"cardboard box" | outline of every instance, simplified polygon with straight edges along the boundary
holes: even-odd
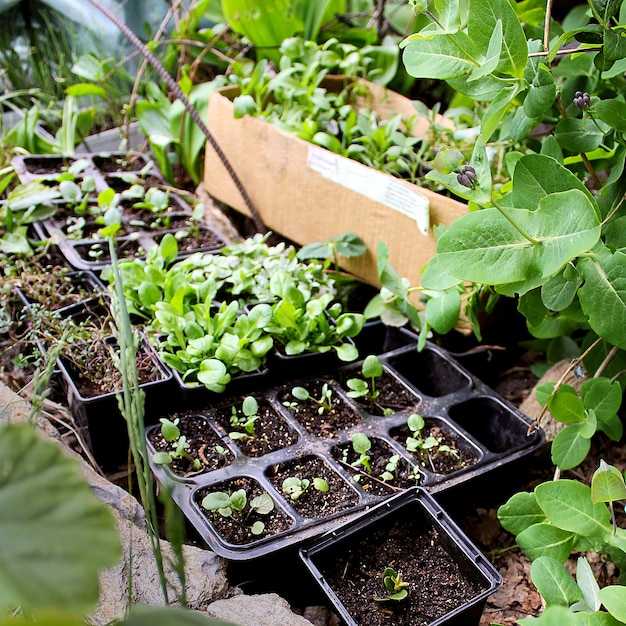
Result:
[[[209,100],[208,127],[242,183],[266,227],[302,245],[325,241],[330,237],[350,231],[359,235],[368,247],[368,252],[360,258],[340,259],[345,270],[378,287],[376,252],[379,241],[387,242],[390,253],[390,262],[400,275],[408,278],[413,286],[419,285],[421,270],[435,252],[435,241],[432,229],[433,224],[449,224],[468,210],[466,205],[363,165],[281,131],[263,119],[254,117],[234,118],[232,101],[238,93],[237,88],[227,87],[212,93]],[[216,152],[207,143],[204,185],[209,194],[219,201],[249,216],[249,211],[240,193]],[[387,118],[399,113],[409,118],[416,113],[411,101],[396,93],[367,82],[371,97],[362,103]],[[423,117],[413,132],[418,136],[427,132],[429,124]]]

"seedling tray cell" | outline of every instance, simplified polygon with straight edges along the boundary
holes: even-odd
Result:
[[[224,411],[230,412],[229,404],[241,406],[244,395],[218,400],[218,394],[201,397],[205,404],[194,403],[194,412],[204,416],[235,454],[234,460],[222,468],[186,476],[178,475],[166,466],[150,463],[158,481],[168,485],[175,499],[191,523],[215,552],[232,560],[255,558],[283,548],[291,547],[355,518],[393,496],[417,485],[433,494],[457,487],[470,490],[474,479],[501,468],[530,454],[544,442],[543,432],[538,430],[528,434],[529,422],[526,417],[451,358],[445,351],[429,343],[421,353],[413,341],[379,355],[386,380],[398,386],[405,403],[384,413],[348,396],[347,381],[360,373],[360,362],[309,376],[284,380],[278,385],[273,377],[244,392],[253,395],[259,404],[268,403],[296,436],[284,445],[259,456],[246,454],[244,447],[229,439],[228,424],[224,424]],[[215,513],[202,509],[201,498],[218,484],[245,477],[255,480],[273,499],[277,508],[294,522],[272,536],[249,537],[249,543],[232,544],[218,533],[212,523]],[[315,468],[308,461],[314,458],[324,463],[350,494],[350,505],[327,516],[313,516],[301,513],[301,502],[296,507],[290,496],[273,477],[282,468],[293,467],[300,478],[314,479]],[[464,462],[447,467],[425,460],[406,449],[407,419],[417,412],[434,432],[452,435],[455,448]],[[355,433],[365,434],[372,444],[371,452],[385,450],[385,462],[395,461],[391,478],[367,477],[353,458],[344,458],[344,450],[349,450]],[[295,386],[305,387],[315,397],[325,381],[332,392],[332,410],[304,420],[302,412],[306,401],[294,406],[292,391]],[[154,426],[147,430],[149,439],[154,436]]]

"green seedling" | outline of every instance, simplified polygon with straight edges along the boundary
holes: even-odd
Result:
[[[369,355],[364,361],[361,368],[363,378],[352,378],[347,381],[347,385],[351,391],[346,392],[349,397],[357,399],[363,399],[369,402],[371,406],[374,406],[380,409],[384,415],[391,415],[394,411],[390,408],[383,407],[376,401],[380,394],[380,390],[376,389],[376,379],[380,378],[383,374],[384,370],[379,358],[375,355]]]
[[[372,445],[370,440],[364,433],[358,432],[353,434],[351,438],[352,448],[359,457],[350,464],[355,468],[362,467],[367,474],[371,474],[372,472],[370,461],[371,457],[368,453]],[[347,462],[347,458],[349,451],[347,448],[344,452],[344,462]]]
[[[236,522],[249,530],[255,536],[261,535],[265,531],[265,526],[264,522],[257,520],[249,525],[248,520],[251,514],[262,515],[268,515],[274,508],[274,502],[269,494],[262,494],[249,501],[245,489],[240,489],[231,493],[221,492],[213,492],[204,497],[201,504],[203,508],[227,518],[231,518]]]
[[[236,406],[232,406],[232,413],[230,417],[230,425],[238,430],[229,433],[229,437],[234,440],[238,439],[251,438],[255,438],[255,423],[259,418],[259,409],[257,400],[252,396],[247,396],[243,401],[240,414]]]
[[[301,402],[310,401],[318,405],[317,413],[321,416],[323,413],[332,409],[332,390],[327,383],[323,383],[319,398],[316,398],[310,394],[308,390],[301,386],[297,386],[292,389],[292,396]],[[289,402],[289,401],[284,404],[293,409],[298,410],[298,402]]]
[[[194,458],[189,452],[190,446],[185,436],[180,433],[178,417],[172,421],[166,418],[161,418],[161,434],[165,440],[173,445],[172,449],[168,452],[163,451],[155,453],[152,457],[154,463],[160,465],[170,465],[174,459],[185,459],[193,464],[194,469],[198,470],[202,469],[202,463],[198,458]]]
[[[388,594],[384,596],[376,596],[372,599],[379,602],[394,601],[401,601],[408,597],[408,583],[402,580],[402,576],[400,572],[396,572],[393,568],[388,567],[383,571],[382,578],[383,585]]]
[[[408,452],[416,453],[421,457],[427,457],[432,466],[432,459],[440,454],[445,454],[453,456],[459,459],[459,451],[441,442],[443,438],[430,435],[423,437],[423,430],[425,426],[424,418],[415,412],[407,418],[407,425],[413,435],[406,438],[406,448]]]
[[[293,500],[298,500],[311,487],[323,493],[328,492],[330,487],[327,481],[320,477],[315,477],[312,481],[306,478],[301,479],[294,476],[285,479],[282,484],[282,490]]]

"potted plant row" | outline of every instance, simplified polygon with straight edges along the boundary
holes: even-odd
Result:
[[[186,516],[215,552],[234,560],[253,558],[297,544],[361,513],[365,509],[417,485],[433,493],[457,487],[469,487],[472,481],[523,460],[543,442],[541,430],[528,435],[528,419],[434,346],[417,353],[415,341],[380,355],[370,355],[362,361],[306,377],[287,379],[273,386],[162,416],[147,432],[152,467],[158,480],[166,484]]]
[[[167,185],[154,164],[142,154],[133,152],[125,154],[78,155],[63,157],[55,155],[21,156],[13,159],[14,167],[24,185],[21,193],[24,198],[31,197],[31,203],[48,203],[51,214],[42,222],[36,222],[34,228],[39,238],[53,242],[73,268],[83,270],[100,270],[110,264],[107,236],[115,236],[118,257],[125,258],[143,255],[167,233],[173,233],[178,238],[181,255],[190,250],[216,250],[226,242],[216,231],[204,224],[204,206],[200,202],[193,209]]]

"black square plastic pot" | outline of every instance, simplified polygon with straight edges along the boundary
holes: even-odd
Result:
[[[503,578],[429,494],[422,489],[414,487],[374,507],[357,518],[306,543],[300,548],[300,557],[326,597],[329,604],[347,626],[371,626],[381,624],[400,626],[478,626],[487,597],[501,586]],[[381,575],[387,566],[402,574],[409,595],[403,600],[374,600],[387,595]],[[453,598],[448,599],[443,592],[446,587],[454,591]],[[349,609],[351,598],[356,598],[355,609]],[[422,576],[411,577],[421,571]]]
[[[129,440],[126,421],[119,408],[118,397],[122,390],[87,397],[81,393],[75,374],[69,361],[62,356],[56,359],[67,395],[68,403],[77,423],[85,435],[95,459],[102,468],[109,471],[128,462]],[[172,410],[178,399],[171,371],[160,360],[146,340],[140,342],[140,350],[145,350],[154,363],[155,380],[141,384],[139,388],[145,395],[145,422],[150,425],[162,411]],[[114,347],[116,342],[112,337],[107,340]],[[111,361],[111,370],[116,367]]]

